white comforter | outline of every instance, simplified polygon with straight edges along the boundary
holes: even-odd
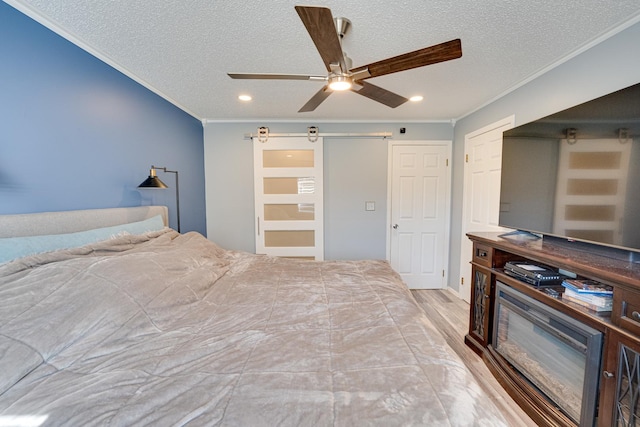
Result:
[[[90,246],[29,257],[0,266],[0,421],[36,416],[47,425],[114,425],[345,426],[368,425],[393,426],[417,425],[430,426],[505,425],[501,416],[476,384],[474,378],[421,311],[402,282],[385,261],[310,262],[281,259],[223,250],[195,232],[181,235],[169,229],[141,236],[125,236]]]

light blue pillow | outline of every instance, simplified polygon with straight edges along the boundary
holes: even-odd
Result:
[[[142,221],[137,222],[66,234],[52,235],[31,236],[8,238],[0,238],[0,263],[4,263],[8,261],[30,255],[61,249],[66,249],[80,247],[92,243],[113,238],[121,233],[136,234],[142,234],[148,232],[161,230],[165,227],[161,215],[156,216]]]

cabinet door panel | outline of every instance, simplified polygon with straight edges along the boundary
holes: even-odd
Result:
[[[488,343],[490,308],[490,299],[491,277],[490,273],[483,269],[474,266],[472,270],[473,283],[472,284],[472,296],[471,315],[470,334],[484,346]]]
[[[640,424],[640,342],[613,331],[610,331],[607,357],[601,387],[602,398],[599,425],[604,426],[612,425],[619,427],[635,426]]]

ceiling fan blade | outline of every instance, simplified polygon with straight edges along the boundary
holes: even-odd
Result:
[[[408,101],[408,99],[387,90],[364,81],[357,81],[351,90],[354,92],[393,108],[395,108],[403,104]]]
[[[349,71],[353,74],[368,70],[369,76],[364,76],[358,80],[375,77],[402,71],[446,61],[458,58],[462,56],[461,42],[459,38],[447,42],[421,49],[411,52],[352,69]]]
[[[318,80],[327,81],[327,76],[310,75],[288,74],[260,73],[227,73],[230,78],[237,79],[263,79],[286,80]]]
[[[309,112],[313,111],[326,99],[327,99],[332,92],[328,87],[329,86],[325,86],[317,92],[298,112]]]
[[[294,6],[313,41],[326,67],[327,71],[332,72],[331,64],[338,64],[343,72],[347,73],[347,67],[339,38],[331,11],[327,8],[323,7],[299,6]]]

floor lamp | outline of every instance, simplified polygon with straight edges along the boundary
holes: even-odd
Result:
[[[169,170],[165,167],[157,167],[152,165],[150,171],[149,177],[137,187],[139,188],[162,189],[170,188],[156,176],[156,170],[160,170],[166,173],[175,173],[176,195],[176,202],[177,224],[177,231],[180,232],[180,211],[179,192],[179,188],[178,171]]]

